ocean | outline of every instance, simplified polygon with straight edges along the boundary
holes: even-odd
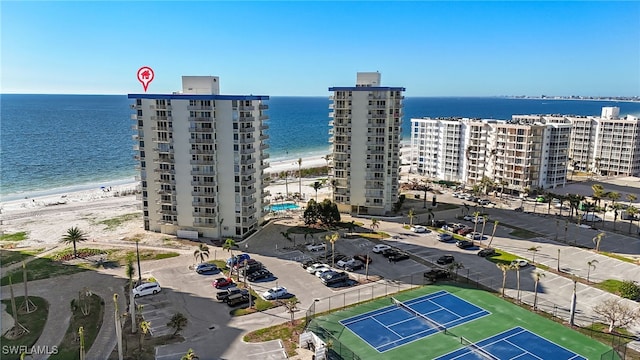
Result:
[[[130,101],[125,95],[34,95],[2,94],[0,100],[0,201],[8,201],[34,195],[36,191],[59,192],[94,188],[103,184],[115,184],[131,181],[136,174],[132,138]],[[600,115],[602,106],[619,106],[621,115],[640,115],[640,103],[600,101],[493,98],[429,98],[407,97],[404,104],[403,135],[406,142],[410,139],[410,119],[422,117],[462,117],[508,119],[514,114],[549,114]],[[269,162],[328,154],[330,150],[329,138],[328,95],[323,97],[272,97],[269,101]]]

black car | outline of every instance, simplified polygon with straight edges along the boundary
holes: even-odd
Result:
[[[432,226],[439,228],[443,227],[441,226],[447,225],[447,222],[444,220],[432,220]]]
[[[396,249],[393,248],[389,249],[383,250],[381,254],[385,257],[387,258],[391,256],[392,255],[399,253],[400,252]]]
[[[233,287],[217,293],[216,295],[216,299],[220,301],[226,301],[227,298],[233,295],[240,294],[248,294],[248,290],[235,287]]]
[[[342,282],[349,280],[349,276],[347,273],[343,272],[332,272],[327,274],[326,274],[321,277],[322,282],[326,285],[330,285]]]
[[[452,255],[444,255],[437,259],[437,264],[444,265],[449,264],[454,262],[454,256]]]
[[[249,302],[250,297],[249,299],[250,294],[246,293],[238,293],[230,296],[225,299],[225,301],[228,305],[233,307],[234,306],[244,303]]]
[[[439,269],[432,269],[424,273],[424,277],[429,280],[433,282],[438,281],[436,280],[446,279],[448,278],[450,274],[447,270]]]
[[[348,271],[353,271],[363,269],[365,268],[365,264],[363,262],[359,261],[355,261],[355,262],[350,264],[346,266],[345,267],[344,269]]]
[[[487,248],[480,250],[477,255],[481,257],[488,257],[496,255],[496,251],[492,248]]]
[[[271,278],[273,275],[271,272],[266,269],[263,268],[252,273],[247,276],[247,279],[252,282],[263,279]]]
[[[249,275],[264,268],[262,263],[258,262],[256,262],[249,265],[240,269],[240,273],[245,276],[245,272],[248,276]]]
[[[409,254],[405,252],[397,252],[395,253],[390,255],[388,258],[390,261],[395,262],[408,259],[410,258]]]
[[[475,246],[473,242],[472,241],[462,240],[461,240],[456,242],[456,246],[462,249],[466,249],[471,248]]]
[[[309,266],[317,262],[314,262],[316,261],[309,259],[311,260],[306,260],[301,263],[302,268],[305,269]]]

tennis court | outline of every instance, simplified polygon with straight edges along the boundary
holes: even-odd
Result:
[[[444,290],[412,299],[403,303],[398,302],[393,305],[341,320],[340,323],[379,352],[384,352],[434,334],[474,320],[490,314],[491,313],[462,299]]]
[[[476,343],[472,343],[461,338],[465,347],[437,358],[436,360],[449,360],[458,359],[462,360],[483,359],[503,359],[534,360],[538,359],[547,360],[586,360],[586,358],[579,355],[534,333],[520,327],[516,327],[501,333],[490,337]]]

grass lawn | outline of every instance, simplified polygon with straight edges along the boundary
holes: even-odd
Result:
[[[16,242],[24,240],[28,239],[27,238],[27,233],[25,232],[18,232],[16,233],[7,233],[0,235],[0,241],[5,241]]]
[[[633,263],[635,264],[638,263],[638,260],[633,259],[622,256],[617,254],[605,252],[600,252],[600,254],[616,259],[626,262]]]
[[[374,239],[383,239],[388,238],[391,236],[389,234],[382,232],[377,232],[373,233],[358,233],[358,236],[363,238]]]
[[[0,264],[3,268],[13,264],[18,263],[22,261],[32,257],[36,254],[43,251],[45,249],[35,249],[37,250],[24,251],[0,250]]]
[[[613,279],[608,279],[594,285],[593,286],[600,289],[614,294],[618,294],[619,290],[623,283],[622,281]]]
[[[125,214],[112,218],[99,221],[95,222],[98,224],[105,225],[105,229],[110,231],[114,230],[123,223],[129,221],[141,218],[142,214],[140,211],[135,213],[131,213]]]
[[[297,355],[296,350],[299,336],[304,330],[304,319],[303,319],[293,321],[293,324],[289,321],[285,323],[271,327],[254,331],[244,336],[243,340],[246,342],[262,342],[279,339],[283,342],[286,353],[289,357]]]
[[[25,346],[30,347],[35,344],[35,343],[41,334],[48,316],[48,311],[49,305],[44,298],[30,296],[29,299],[37,306],[37,310],[29,314],[18,315],[18,321],[30,331],[18,339],[10,340],[2,336],[1,339],[2,346]],[[6,305],[6,310],[9,314],[13,314],[11,303],[11,299],[2,300],[2,303]],[[15,297],[16,307],[19,310],[24,298],[23,296]]]
[[[26,265],[27,271],[27,279],[30,281],[51,278],[58,276],[73,274],[84,271],[88,269],[73,265],[67,265],[57,261],[55,261],[48,257],[41,257],[33,260]],[[9,278],[10,276],[14,285],[23,281],[23,269],[19,268],[4,275],[0,280],[0,285],[4,286],[9,284]]]
[[[529,239],[537,237],[543,237],[540,234],[524,229],[510,225],[502,223],[498,224],[500,225],[509,228],[513,229],[514,230],[508,234],[510,235],[524,239]]]
[[[124,249],[112,249],[108,250],[107,261],[119,264],[119,265],[126,265],[127,257],[131,256],[136,260],[136,251],[132,250]],[[175,252],[167,252],[154,250],[140,249],[139,252],[141,261],[150,260],[156,260],[174,257],[181,255]]]
[[[84,331],[85,353],[89,351],[97,336],[102,324],[104,313],[104,300],[98,296],[94,294],[89,297],[89,315],[85,316],[79,307],[72,308],[72,314],[69,326],[61,343],[58,347],[58,353],[49,357],[50,360],[61,359],[68,360],[79,359],[79,340],[78,329],[82,326]],[[73,302],[78,305],[78,300],[74,298]]]

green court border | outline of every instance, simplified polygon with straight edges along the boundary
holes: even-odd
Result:
[[[391,299],[387,297],[315,318],[311,322],[308,328],[327,341],[317,329],[319,325],[352,351],[361,359],[416,359],[435,358],[462,347],[460,343],[460,335],[473,342],[487,338],[517,326],[519,326],[589,359],[600,359],[603,354],[611,350],[611,348],[580,333],[504,300],[493,294],[479,289],[448,285],[430,285],[393,295],[398,300],[405,301],[441,290],[445,290],[490,312],[491,314],[455,327],[444,333],[438,333],[382,353],[380,353],[339,323],[340,320],[391,305]]]

